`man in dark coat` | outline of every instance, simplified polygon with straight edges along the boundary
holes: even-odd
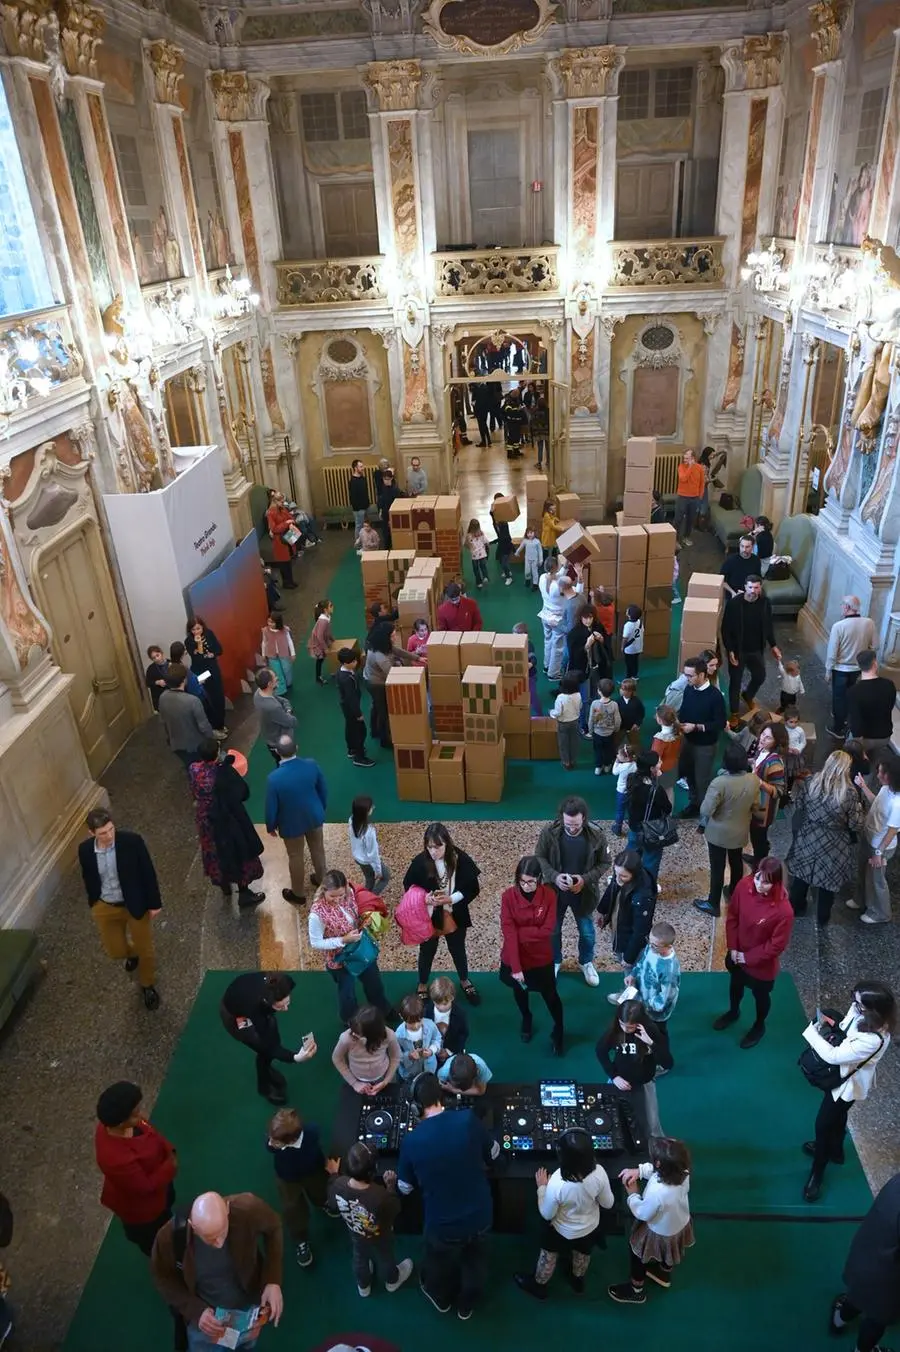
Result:
[[[283,1046],[276,1015],[289,1009],[291,993],[295,985],[294,979],[284,972],[250,972],[235,978],[226,989],[220,1005],[220,1018],[229,1036],[249,1047],[256,1055],[257,1093],[279,1106],[287,1103],[287,1080],[271,1063],[275,1061],[299,1063],[310,1059],[316,1054],[317,1046],[311,1034],[306,1036],[300,1049],[296,1051]]]
[[[853,1238],[843,1273],[846,1291],[832,1302],[831,1329],[836,1335],[856,1319],[860,1320],[856,1333],[856,1352],[878,1352],[880,1341],[888,1326],[900,1321],[900,1174],[897,1174],[882,1188]]]
[[[752,711],[756,706],[755,695],[766,679],[764,652],[768,646],[777,662],[781,661],[782,654],[775,641],[771,603],[763,593],[761,577],[752,575],[745,580],[743,592],[738,593],[725,604],[722,621],[722,639],[728,655],[730,713],[734,716],[738,714],[741,697]],[[742,689],[744,668],[750,673],[747,685]]]
[[[562,802],[556,819],[541,830],[535,852],[541,863],[544,881],[555,887],[557,894],[557,917],[554,938],[554,960],[557,973],[562,962],[562,931],[566,910],[572,910],[578,928],[578,961],[587,985],[598,986],[599,978],[593,963],[596,935],[593,913],[599,900],[598,885],[608,866],[609,852],[605,834],[599,825],[589,820],[589,807],[582,798],[572,797]]]
[[[118,830],[106,808],[95,808],[87,815],[86,824],[92,838],[79,846],[79,860],[91,912],[100,932],[102,945],[108,957],[124,962],[126,972],[137,970],[146,1009],[155,1010],[160,1001],[155,985],[155,957],[151,921],[162,908],[157,875],[146,844],[138,833]]]
[[[383,471],[381,486],[378,493],[378,508],[382,523],[385,546],[388,551],[392,545],[390,518],[390,508],[396,500],[403,496],[402,491],[396,482],[393,470],[389,467]]]

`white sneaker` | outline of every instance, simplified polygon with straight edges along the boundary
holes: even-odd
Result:
[[[397,1291],[409,1277],[413,1270],[413,1259],[407,1258],[398,1263],[398,1280],[394,1283],[385,1283],[385,1290],[390,1293]]]
[[[505,579],[504,585],[508,586],[512,586],[513,580],[511,576]]]
[[[613,1005],[617,1005],[625,998],[622,992],[615,992],[607,995],[607,1002]]]
[[[846,900],[845,904],[849,909],[856,910],[862,910],[863,908],[861,903],[853,898],[851,898]]]
[[[683,777],[676,780],[676,786],[681,788],[685,790],[689,790],[689,785],[687,780]]]
[[[555,978],[558,977],[561,967],[562,963],[554,963],[554,972]]]
[[[602,772],[600,768],[598,767],[594,769],[594,775],[596,776],[600,776]]]
[[[359,1296],[364,1298],[369,1297],[372,1291],[371,1280],[374,1269],[371,1260],[368,1265],[369,1269],[370,1280],[369,1285],[365,1287],[358,1285],[357,1287]]]
[[[589,986],[595,987],[599,985],[599,976],[592,961],[588,963],[580,966],[586,982]]]
[[[866,912],[860,918],[862,923],[865,923],[871,925],[875,925],[888,922],[878,920]]]

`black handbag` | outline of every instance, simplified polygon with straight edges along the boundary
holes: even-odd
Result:
[[[662,817],[650,818],[649,814],[655,800],[657,789],[653,786],[649,795],[640,831],[641,842],[644,847],[650,849],[661,849],[678,843],[679,838],[677,829],[672,822],[671,815],[667,814]]]
[[[806,1080],[815,1088],[824,1092],[830,1092],[838,1087],[881,1051],[883,1040],[879,1034],[879,1046],[845,1077],[841,1073],[841,1066],[832,1064],[824,1060],[812,1046],[808,1045],[798,1059],[798,1064]],[[830,1045],[838,1046],[845,1040],[846,1032],[835,1023],[823,1036]]]

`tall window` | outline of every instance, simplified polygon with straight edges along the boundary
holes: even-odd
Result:
[[[854,168],[866,164],[874,165],[877,158],[887,95],[887,88],[868,89],[862,97],[854,160]]]
[[[619,94],[618,117],[623,121],[668,118],[681,118],[690,116],[692,109],[693,67],[624,69],[619,78]]]
[[[36,223],[4,87],[0,79],[0,316],[51,307],[55,301],[39,239]]]

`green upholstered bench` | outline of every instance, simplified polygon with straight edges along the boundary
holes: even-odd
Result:
[[[23,999],[39,967],[36,934],[27,930],[6,929],[0,931],[0,1028],[6,1023],[16,1007]]]
[[[710,523],[713,531],[726,549],[731,545],[735,544],[742,534],[741,519],[746,516],[755,517],[761,514],[762,488],[762,475],[758,466],[750,466],[741,476],[738,498],[738,505],[732,509],[723,508],[719,502],[710,502]]]
[[[764,579],[764,591],[770,601],[774,616],[795,618],[807,600],[815,542],[815,528],[812,517],[802,514],[784,518],[775,532],[775,553],[791,557],[791,577],[783,580]]]

